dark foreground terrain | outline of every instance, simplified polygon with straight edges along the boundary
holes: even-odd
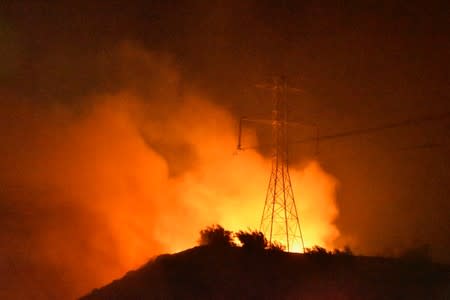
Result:
[[[202,246],[171,255],[161,255],[137,270],[128,273],[122,278],[104,287],[95,290],[80,299],[86,300],[91,299],[450,299],[450,266],[433,264],[427,262],[411,261],[374,257],[364,257],[344,255],[310,254],[296,254],[264,250],[252,251],[236,247],[220,247]]]

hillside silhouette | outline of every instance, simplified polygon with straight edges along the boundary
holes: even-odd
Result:
[[[160,255],[137,270],[128,272],[124,277],[88,294],[81,300],[102,299],[450,299],[450,266],[431,263],[427,260],[355,256],[348,251],[331,253],[318,246],[304,254],[283,252],[279,246],[268,244],[264,237],[257,232],[239,233],[242,246],[236,246],[231,239],[231,233],[218,226],[202,232],[199,246],[179,253]]]

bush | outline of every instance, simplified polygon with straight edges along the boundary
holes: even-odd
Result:
[[[285,248],[286,247],[282,244],[276,241],[273,242],[269,244],[271,245],[268,246],[268,250],[275,253],[280,253],[284,252]]]
[[[311,248],[309,248],[305,249],[305,254],[313,261],[322,265],[328,265],[332,260],[333,262],[333,253],[329,251],[328,251],[324,248],[316,245]]]
[[[243,248],[247,250],[255,251],[259,250],[263,250],[268,246],[268,242],[263,233],[258,231],[238,231],[240,232],[236,233],[236,237],[238,238],[241,243]]]
[[[316,245],[311,248],[307,248],[305,249],[305,253],[309,255],[320,256],[327,256],[332,254],[333,253],[329,252],[324,248],[317,245]]]
[[[233,246],[234,244],[232,240],[232,232],[224,229],[221,225],[212,225],[200,231],[200,237],[199,244],[203,246],[205,245],[214,246],[224,247],[229,246]]]
[[[352,251],[349,246],[345,246],[343,250],[335,249],[334,249],[332,254],[338,256],[354,256],[354,255]]]

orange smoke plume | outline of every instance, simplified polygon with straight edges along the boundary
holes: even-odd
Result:
[[[236,132],[236,121],[227,111],[209,101],[193,96],[181,97],[176,102],[169,98],[150,99],[131,91],[93,97],[89,99],[90,107],[76,112],[62,106],[41,108],[29,103],[9,105],[8,99],[2,102],[0,109],[0,130],[4,145],[0,150],[2,210],[7,212],[2,225],[6,230],[1,237],[0,255],[11,268],[11,272],[1,274],[5,286],[0,289],[0,298],[74,298],[110,281],[139,266],[158,253],[178,251],[195,245],[199,230],[208,225],[218,223],[231,230],[258,228],[269,174],[270,161],[255,151],[245,151],[235,156]],[[324,171],[317,162],[310,162],[303,168],[292,166],[291,175],[307,248],[315,244],[330,246],[339,233],[333,223],[338,214],[335,200],[336,180]],[[166,100],[172,104],[169,109],[161,109]]]

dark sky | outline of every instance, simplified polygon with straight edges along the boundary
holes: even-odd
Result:
[[[117,78],[109,60],[113,48],[122,41],[131,41],[147,49],[169,56],[179,70],[182,84],[179,93],[192,89],[201,91],[231,111],[235,117],[268,114],[271,105],[262,98],[269,96],[253,87],[257,83],[266,81],[274,75],[285,74],[292,85],[305,89],[305,94],[291,96],[291,118],[317,123],[322,134],[326,134],[386,124],[450,111],[450,8],[446,1],[291,1],[98,1],[0,1],[0,88],[2,93],[30,99],[43,107],[54,102],[78,106],[82,95],[115,91]],[[405,248],[429,244],[436,260],[450,262],[450,151],[450,118],[362,135],[327,141],[320,144],[318,158],[324,168],[338,179],[340,184],[337,198],[340,214],[337,223],[343,235],[342,243],[349,243],[364,254],[391,254]],[[293,161],[300,161],[314,154],[309,146],[296,144],[291,151]],[[113,73],[108,80],[104,80],[106,73]],[[415,147],[430,144],[434,147]]]

